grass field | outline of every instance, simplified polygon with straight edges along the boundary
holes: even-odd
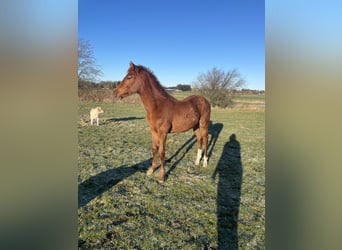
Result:
[[[78,182],[79,198],[78,221],[79,240],[78,244],[80,249],[224,249],[265,249],[265,114],[263,108],[252,109],[244,108],[223,109],[213,108],[209,133],[209,168],[193,165],[197,152],[197,146],[192,131],[180,134],[169,134],[166,147],[166,164],[167,178],[163,186],[157,183],[159,173],[158,169],[150,178],[145,173],[151,162],[151,138],[143,106],[139,104],[115,103],[79,103],[78,142],[79,147],[78,166]],[[91,127],[89,121],[89,109],[98,105],[106,112],[102,114],[99,127]],[[244,97],[239,99],[248,104],[264,103],[264,96]],[[177,98],[182,98],[185,94],[175,94]]]

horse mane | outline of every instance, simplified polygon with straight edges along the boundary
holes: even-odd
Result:
[[[158,79],[150,69],[144,66],[140,65],[136,65],[134,66],[138,68],[138,72],[143,73],[149,78],[149,82],[151,83],[151,90],[154,96],[158,96],[163,98],[172,99],[176,99],[168,93],[160,83]]]

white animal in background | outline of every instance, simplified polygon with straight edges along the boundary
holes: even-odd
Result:
[[[104,112],[101,107],[95,107],[97,108],[92,108],[90,112],[90,115],[91,125],[93,125],[93,121],[95,118],[97,122],[97,126],[99,126],[99,114]]]

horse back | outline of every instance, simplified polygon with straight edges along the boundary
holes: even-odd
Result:
[[[190,96],[186,98],[173,104],[173,108],[172,123],[171,133],[183,132],[198,126],[203,127],[207,127],[209,123],[210,119],[210,105],[208,101],[204,97],[200,96]]]
[[[207,119],[210,120],[210,113],[211,109],[210,104],[207,100],[207,99],[202,96],[194,95],[193,95],[183,99],[181,102],[188,103],[186,102],[191,103],[191,104],[197,112],[199,112],[201,117],[203,117],[203,119]]]

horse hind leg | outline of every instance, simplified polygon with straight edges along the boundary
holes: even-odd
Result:
[[[203,163],[203,167],[207,167],[208,165],[208,153],[207,155],[208,147],[208,126],[209,126],[208,122],[204,122],[204,125],[203,123],[201,127],[200,125],[200,133],[201,139],[204,145],[204,150]]]
[[[195,161],[195,165],[198,166],[202,156],[202,149],[198,149],[197,152],[197,156]]]
[[[204,152],[203,163],[203,167],[207,167],[208,165],[208,157],[207,153],[208,147],[208,128],[203,128],[202,130],[201,128],[201,132],[204,146]]]
[[[194,133],[196,137],[198,146],[197,155],[195,162],[195,165],[198,166],[202,156],[202,139],[199,127],[197,127],[193,129],[194,131]]]

